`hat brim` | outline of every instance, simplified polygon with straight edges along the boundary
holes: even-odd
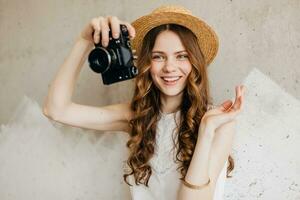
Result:
[[[144,38],[147,33],[153,28],[163,24],[177,24],[185,27],[191,30],[195,35],[197,37],[199,46],[205,58],[206,64],[209,65],[212,61],[216,55],[219,47],[218,38],[216,34],[210,26],[209,26],[203,21],[198,18],[188,14],[177,13],[171,12],[165,12],[161,13],[154,13],[147,15],[143,16],[132,22],[132,24],[136,31],[136,35],[132,42],[132,47],[139,53]]]

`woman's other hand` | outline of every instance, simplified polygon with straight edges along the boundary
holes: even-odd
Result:
[[[120,21],[116,16],[110,16],[106,17],[98,16],[100,17],[93,18],[86,26],[81,33],[80,37],[90,42],[97,44],[101,42],[101,43],[103,47],[107,47],[109,42],[109,29],[110,31],[111,29],[113,38],[115,39],[119,38],[120,32],[120,24],[124,24],[127,28],[129,33],[129,35],[131,38],[135,37],[135,30],[133,26],[129,23],[124,21]]]
[[[213,132],[219,127],[224,124],[233,120],[235,120],[238,115],[242,111],[244,103],[244,100],[245,86],[241,85],[240,86],[236,86],[235,91],[236,89],[236,96],[235,101],[233,104],[231,100],[227,100],[220,105],[213,108],[207,111],[203,116],[201,120],[200,128],[208,128],[212,134],[212,132]]]

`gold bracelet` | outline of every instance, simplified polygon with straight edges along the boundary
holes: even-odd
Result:
[[[189,188],[193,189],[197,189],[197,190],[201,189],[206,186],[210,183],[210,177],[208,181],[206,184],[200,186],[196,185],[193,185],[185,181],[185,179],[182,179],[183,184]]]

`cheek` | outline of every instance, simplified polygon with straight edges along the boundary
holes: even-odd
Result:
[[[150,69],[150,73],[153,80],[155,77],[155,76],[159,76],[160,69],[158,68],[160,67],[157,67],[151,66]]]
[[[191,73],[192,69],[192,66],[191,65],[187,65],[184,69],[183,67],[183,71],[186,76],[187,76]]]
[[[152,80],[152,82],[156,85],[157,80],[156,79],[156,73],[152,70],[150,70],[150,76]]]
[[[151,69],[150,70],[150,74],[153,81],[154,79],[155,73],[156,72]]]
[[[191,72],[191,68],[186,70],[186,75],[188,76]]]

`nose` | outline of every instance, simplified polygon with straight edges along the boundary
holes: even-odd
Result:
[[[166,74],[167,73],[171,72],[176,71],[176,62],[174,62],[172,58],[167,58],[163,68],[163,70]]]

